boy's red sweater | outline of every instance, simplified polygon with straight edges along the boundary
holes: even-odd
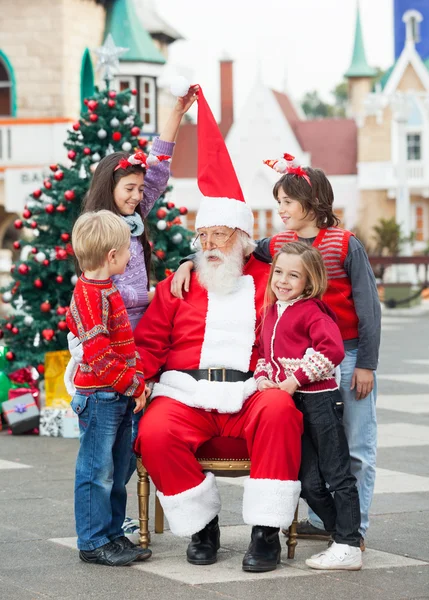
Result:
[[[78,392],[88,395],[97,391],[116,391],[125,396],[138,397],[144,392],[145,386],[142,364],[135,345],[133,334],[121,295],[111,280],[88,280],[82,275],[76,284],[69,310],[67,314],[67,323],[71,332],[79,338],[83,346],[84,358],[75,376],[74,384]]]

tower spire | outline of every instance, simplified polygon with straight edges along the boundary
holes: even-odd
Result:
[[[354,46],[352,58],[350,66],[346,73],[343,75],[347,78],[375,77],[377,71],[370,66],[367,61],[366,56],[363,39],[360,14],[359,0],[357,2],[357,11],[355,33]]]

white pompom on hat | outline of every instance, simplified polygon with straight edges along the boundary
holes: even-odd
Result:
[[[170,90],[173,95],[177,97],[184,97],[187,93],[190,87],[190,85],[188,81],[185,77],[181,76],[177,76],[171,81]]]

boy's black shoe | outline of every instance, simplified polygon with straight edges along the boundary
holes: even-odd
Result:
[[[114,542],[110,542],[94,550],[88,551],[84,550],[80,550],[79,555],[80,559],[85,562],[109,566],[124,566],[129,564],[136,560],[136,552],[132,549],[125,549]]]
[[[218,522],[218,517],[216,516],[212,521],[205,526],[203,530],[193,535],[187,549],[187,561],[192,564],[199,565],[209,565],[215,563],[217,559],[217,552],[220,546],[220,532]]]
[[[131,549],[135,551],[136,557],[135,561],[142,561],[146,560],[152,556],[152,551],[149,549],[145,549],[139,546],[134,544],[125,536],[120,537],[115,539],[114,543],[119,546],[123,549]]]
[[[266,526],[255,526],[252,528],[251,541],[247,551],[243,559],[242,565],[243,571],[256,572],[265,572],[275,570],[280,562],[281,556],[281,546],[279,538],[279,528],[275,528]]]
[[[304,518],[298,522],[296,527],[297,539],[305,539],[316,540],[329,541],[331,538],[330,534],[324,529],[320,529],[311,524],[308,518]],[[282,532],[287,538],[289,535],[289,531],[283,528]]]

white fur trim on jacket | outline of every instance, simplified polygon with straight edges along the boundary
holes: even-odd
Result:
[[[195,487],[184,491],[178,494],[167,496],[157,490],[157,495],[163,508],[171,529],[172,533],[178,536],[189,536],[201,530],[220,512],[221,506],[220,498],[214,475],[208,472],[204,481]]]
[[[254,217],[251,209],[245,202],[223,197],[216,198],[214,197],[203,197],[198,211],[196,216],[195,229],[197,230],[202,227],[225,226],[232,228],[238,228],[245,232],[252,238],[253,234]]]
[[[239,370],[245,372],[249,370],[250,362],[255,336],[256,311],[255,304],[255,286],[253,278],[249,275],[239,277],[237,284],[237,289],[233,292],[224,295],[208,292],[208,305],[205,330],[199,365],[199,369],[206,369],[210,367],[222,367]]]
[[[300,481],[265,479],[256,479],[250,478],[244,482],[243,511],[243,518],[245,523],[254,526],[256,525],[287,528],[291,525],[298,502],[300,497],[301,485]]]
[[[244,382],[210,382],[206,380],[196,380],[191,376],[183,372],[173,370],[164,372],[161,376],[160,381],[154,385],[152,397],[165,396],[172,398],[188,406],[208,410],[215,409],[222,413],[234,413],[240,411],[245,400],[253,394],[256,390],[256,383],[253,376]]]

